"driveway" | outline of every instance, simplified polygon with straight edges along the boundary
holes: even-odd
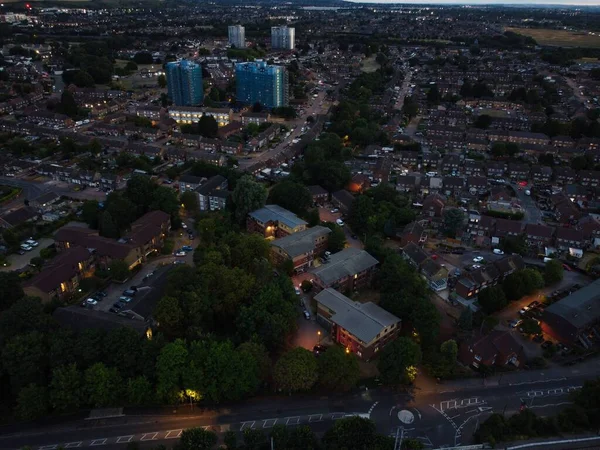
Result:
[[[511,183],[512,187],[516,193],[517,197],[522,205],[525,216],[524,217],[524,222],[526,223],[537,224],[542,222],[542,215],[541,211],[532,197],[525,194],[525,190],[529,188],[524,188],[523,187],[521,191],[516,183]]]
[[[299,299],[297,309],[298,314],[297,323],[298,328],[293,340],[293,347],[301,347],[306,349],[312,351],[314,346],[320,343],[324,345],[331,345],[332,343],[327,331],[317,323],[315,311],[310,306],[311,301],[309,295],[302,293],[302,295],[298,296]],[[310,319],[306,319],[303,313],[305,309],[310,312]]]
[[[0,267],[0,271],[11,271],[21,269],[28,265],[32,258],[39,256],[41,250],[48,247],[53,244],[54,244],[54,240],[50,238],[43,238],[38,240],[39,245],[31,250],[22,255],[16,254],[12,254],[8,255],[7,259],[11,265],[4,267]]]

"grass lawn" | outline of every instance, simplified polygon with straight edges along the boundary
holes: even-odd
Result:
[[[567,47],[577,47],[600,48],[600,34],[593,35],[586,32],[575,32],[563,30],[545,29],[536,29],[524,28],[506,27],[504,31],[511,31],[522,35],[529,36],[535,39],[539,45]]]
[[[374,72],[378,69],[380,68],[380,66],[376,61],[376,56],[374,55],[370,57],[363,60],[361,70],[363,72],[369,73]]]

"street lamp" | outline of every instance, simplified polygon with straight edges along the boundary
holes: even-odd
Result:
[[[319,331],[321,330],[317,331],[318,337],[318,343],[320,346],[321,335],[321,331]]]

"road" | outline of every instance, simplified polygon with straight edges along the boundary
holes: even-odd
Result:
[[[123,416],[93,420],[73,419],[57,424],[20,429],[5,427],[0,430],[0,449],[16,449],[28,445],[34,450],[55,450],[60,444],[65,448],[94,447],[121,448],[130,441],[150,442],[154,446],[161,443],[172,444],[183,429],[199,426],[206,427],[220,433],[230,430],[239,431],[248,428],[260,429],[266,432],[276,424],[292,426],[308,424],[317,432],[323,432],[344,415],[358,413],[368,415],[376,424],[379,431],[386,434],[395,435],[399,427],[404,427],[404,436],[419,439],[429,448],[444,445],[450,446],[470,443],[474,428],[493,412],[511,414],[518,411],[523,403],[540,415],[552,414],[569,404],[569,393],[582,385],[584,381],[600,374],[600,359],[594,359],[579,367],[563,367],[541,371],[511,372],[495,377],[459,380],[438,385],[418,385],[406,392],[396,393],[383,389],[361,390],[340,396],[272,397],[252,400],[236,405],[227,405],[213,409],[190,408],[189,404],[160,411],[125,411]]]
[[[521,203],[523,208],[524,213],[524,217],[523,222],[533,224],[538,224],[542,223],[542,214],[539,208],[534,200],[530,195],[526,195],[525,192],[526,189],[522,188],[515,183],[512,183],[511,185],[516,193],[517,197]]]

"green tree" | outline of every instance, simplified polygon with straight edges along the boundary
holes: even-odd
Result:
[[[100,227],[100,235],[109,238],[118,238],[120,234],[118,229],[114,221],[113,221],[111,213],[108,211],[104,211],[101,216]]]
[[[522,332],[527,335],[537,335],[542,333],[541,327],[538,321],[534,319],[530,318],[525,318],[519,328]]]
[[[147,406],[153,402],[153,384],[144,376],[140,376],[128,380],[126,390],[126,397],[129,404],[137,406]]]
[[[247,354],[255,363],[249,369],[253,368],[256,369],[256,376],[259,380],[264,381],[268,380],[270,376],[272,363],[265,345],[255,342],[245,342],[238,347],[238,352],[242,355]]]
[[[246,220],[247,215],[251,212],[261,208],[264,206],[267,198],[267,191],[263,184],[257,183],[250,175],[246,175],[239,179],[231,196],[233,203],[235,206],[235,216],[238,222],[241,223]]]
[[[19,245],[20,239],[19,237],[13,230],[9,229],[5,229],[2,233],[2,237],[5,243],[9,246],[14,247]]]
[[[237,441],[237,433],[231,430],[227,430],[224,434],[223,440],[227,450],[235,450],[238,448]]]
[[[45,416],[48,412],[48,397],[46,388],[32,383],[20,390],[17,399],[17,403],[15,411],[18,418],[22,420],[33,420]]]
[[[167,403],[175,403],[183,386],[183,377],[187,368],[188,350],[183,340],[177,339],[177,340],[164,346],[160,352],[156,362],[157,393],[160,400]]]
[[[38,256],[37,257],[33,257],[30,261],[30,265],[34,267],[35,267],[38,272],[41,271],[44,264],[44,260],[42,257]]]
[[[322,442],[327,450],[369,450],[374,449],[373,443],[375,442],[377,436],[375,424],[370,420],[359,417],[342,418],[335,422],[333,426],[327,431],[323,437]]]
[[[247,428],[243,431],[244,449],[247,450],[260,450],[264,449],[267,444],[267,440],[265,435],[263,431],[258,429]]]
[[[331,346],[318,358],[319,376],[319,384],[331,390],[347,391],[356,385],[360,376],[360,371],[357,359],[355,355],[351,353],[347,354],[341,346]]]
[[[177,298],[172,296],[165,296],[160,299],[155,308],[153,315],[161,330],[168,336],[174,337],[180,335],[184,331],[183,326],[184,315]]]
[[[160,74],[162,75],[159,75],[158,80],[157,78],[158,85],[161,89],[165,88],[167,85],[167,80],[165,75],[164,74]]]
[[[412,369],[420,363],[421,359],[421,351],[418,344],[411,340],[405,337],[400,337],[390,344],[383,350],[378,363],[378,369],[380,372],[382,380],[387,384],[395,385],[400,384],[407,384],[412,382],[414,377]]]
[[[551,285],[562,281],[564,274],[564,269],[562,263],[558,260],[554,259],[546,263],[544,269],[544,279],[546,286]]]
[[[118,281],[124,281],[129,278],[131,273],[127,264],[124,260],[117,259],[111,261],[108,267],[109,272],[112,278]]]
[[[487,287],[487,288],[480,291],[478,297],[478,302],[482,308],[487,314],[491,314],[502,309],[507,305],[507,301],[505,293],[501,286],[497,286]]]
[[[97,229],[99,224],[99,205],[97,201],[88,200],[83,203],[81,211],[81,217],[84,222],[87,223],[90,228]]]
[[[441,377],[446,378],[452,376],[456,367],[458,351],[458,346],[455,340],[450,339],[441,344],[440,349],[440,358],[439,362],[442,370]]]
[[[102,363],[96,363],[87,369],[84,374],[84,384],[88,399],[88,403],[95,407],[99,407],[114,406],[120,403],[121,399],[122,385],[122,380],[116,368],[111,368],[107,367]]]
[[[346,236],[344,232],[343,228],[334,223],[328,222],[323,224],[332,231],[328,236],[328,243],[327,250],[333,253],[336,253],[344,249],[346,244]]]
[[[202,428],[189,428],[191,429],[184,430],[180,438],[178,448],[182,450],[209,450],[215,448],[218,441],[217,435],[214,432],[206,430]]]
[[[473,327],[473,317],[472,310],[468,307],[463,309],[459,317],[458,321],[458,325],[461,330],[466,331],[471,331]]]
[[[277,184],[270,190],[269,197],[269,202],[280,206],[297,214],[301,214],[309,208],[312,203],[312,197],[309,190],[302,184],[289,180],[284,180]]]
[[[25,296],[21,285],[21,281],[17,273],[18,272],[0,272],[0,312],[10,307]]]
[[[94,87],[95,85],[94,78],[87,72],[79,69],[73,78],[73,82],[76,86],[81,88],[90,87]]]
[[[38,331],[32,331],[28,333],[16,335],[9,339],[2,349],[2,365],[5,373],[8,375],[13,392],[17,392],[22,388],[30,384],[36,384],[40,386],[47,386],[46,371],[48,367],[47,350],[44,335]]]
[[[444,226],[444,230],[447,236],[453,238],[457,237],[457,232],[463,228],[464,221],[465,219],[465,215],[463,211],[457,208],[453,208],[451,209],[446,209],[443,216]]]
[[[79,109],[73,95],[70,91],[66,90],[61,94],[61,99],[58,108],[59,112],[68,116],[72,118],[76,117],[78,115]],[[92,84],[93,86],[93,79]]]
[[[52,377],[49,389],[49,395],[50,403],[53,409],[58,412],[70,412],[77,411],[81,404],[82,398],[81,374],[78,370],[76,364],[68,364],[70,365],[58,367],[52,371]]]
[[[180,204],[177,198],[176,192],[172,189],[167,187],[162,186],[156,188],[152,193],[152,197],[149,206],[150,210],[159,210],[169,214],[173,218],[178,216]]]
[[[278,387],[284,391],[290,392],[305,391],[310,389],[318,379],[317,362],[313,354],[309,351],[303,348],[296,348],[283,354],[275,365],[273,376],[275,382]]]
[[[474,123],[474,127],[482,129],[488,129],[492,122],[492,117],[486,114],[483,114],[478,116],[477,117]]]
[[[195,192],[187,190],[180,197],[181,202],[186,210],[186,211],[190,212],[195,213],[199,212],[199,205],[198,196]]]
[[[203,114],[198,123],[197,127],[199,134],[205,137],[210,138],[216,138],[218,134],[218,124],[214,117],[209,115]]]

